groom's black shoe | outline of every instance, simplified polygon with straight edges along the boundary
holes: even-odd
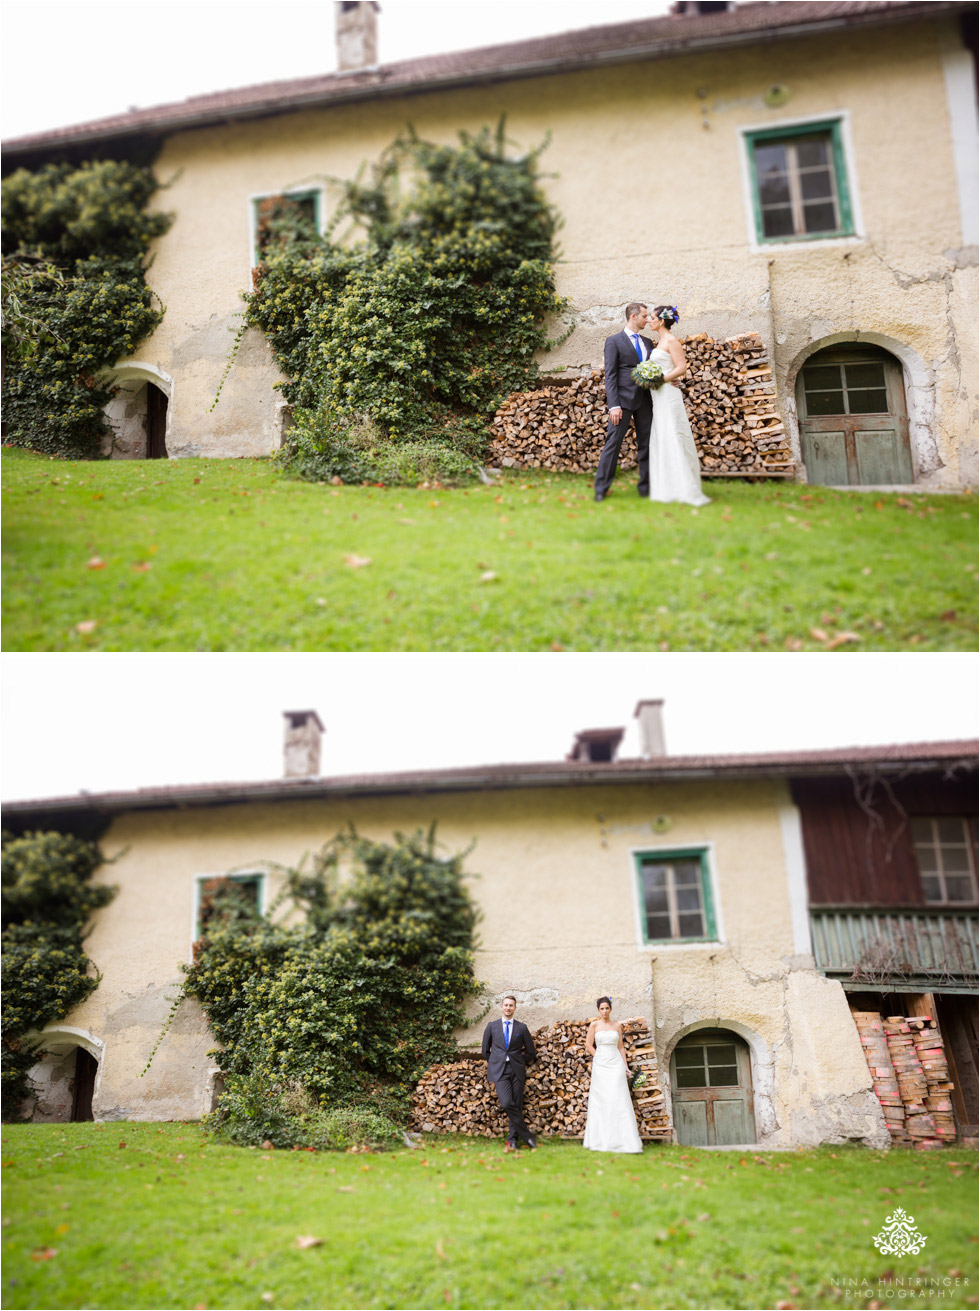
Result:
[[[536,1150],[537,1146],[536,1139],[531,1135],[526,1140],[527,1146],[532,1150]]]
[[[600,502],[604,500],[606,494],[602,492],[596,491],[594,497],[595,502]]]

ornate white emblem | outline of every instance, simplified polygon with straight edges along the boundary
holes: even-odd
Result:
[[[925,1244],[927,1238],[915,1228],[914,1217],[910,1216],[901,1208],[896,1208],[895,1212],[888,1217],[882,1231],[872,1240],[882,1254],[889,1254],[901,1257],[908,1254],[917,1254]]]

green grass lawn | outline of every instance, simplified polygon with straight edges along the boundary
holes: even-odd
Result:
[[[778,1153],[647,1147],[642,1157],[586,1154],[577,1142],[543,1141],[538,1152],[504,1156],[498,1141],[429,1137],[418,1150],[382,1155],[336,1155],[250,1150],[209,1145],[197,1125],[111,1123],[4,1127],[3,1307],[12,1308],[432,1308],[873,1307],[908,1303],[953,1308],[976,1306],[976,1156],[968,1151],[878,1153],[852,1147]],[[918,1255],[882,1256],[872,1242],[896,1207],[903,1207],[927,1241]]]
[[[313,486],[283,479],[267,461],[68,462],[8,448],[3,457],[5,602],[3,636],[5,650],[377,651],[571,650],[974,650],[976,646],[976,497],[849,493],[789,484],[711,483],[709,507],[655,506],[637,497],[632,477],[621,474],[610,499],[596,506],[588,476],[521,474],[492,487],[446,490]]]

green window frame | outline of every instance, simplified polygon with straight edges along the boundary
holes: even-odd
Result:
[[[196,875],[195,880],[194,913],[193,920],[193,941],[200,939],[202,927],[200,920],[202,902],[207,884],[222,880],[239,883],[254,889],[256,907],[261,913],[265,907],[265,886],[266,874],[261,871],[250,871],[242,873],[209,875]]]
[[[312,216],[318,232],[323,232],[323,195],[320,187],[291,189],[252,196],[251,203],[252,264],[255,268],[262,260],[262,239],[263,207],[278,201],[287,201],[312,208]]]
[[[834,239],[856,235],[848,177],[841,119],[835,118],[812,122],[744,132],[751,187],[755,236],[758,244],[767,246]],[[786,166],[780,173],[786,177],[787,199],[765,206],[763,182],[759,169],[760,154],[767,147],[784,147]],[[834,210],[834,226],[807,231],[807,208],[832,205]],[[767,212],[771,215],[782,208],[789,211],[793,231],[784,233],[766,233]],[[801,147],[812,146],[816,140],[824,142],[827,148],[825,163],[815,163]],[[826,175],[832,195],[806,196],[807,186],[823,191],[822,175]]]
[[[680,942],[689,943],[717,941],[717,923],[707,849],[700,846],[665,851],[659,850],[634,852],[637,899],[643,945],[655,945]]]

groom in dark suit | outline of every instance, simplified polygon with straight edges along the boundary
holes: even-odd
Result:
[[[649,496],[649,447],[652,417],[652,403],[649,391],[636,386],[630,374],[637,364],[647,359],[654,348],[654,342],[640,334],[648,322],[647,306],[637,301],[625,306],[626,329],[606,339],[604,349],[605,386],[608,406],[607,439],[600,456],[595,481],[595,500],[600,503],[608,493],[616,470],[621,445],[632,419],[636,433],[639,474],[638,492],[641,497]]]
[[[525,1024],[515,1019],[516,999],[510,994],[503,998],[500,1006],[502,1018],[491,1022],[485,1028],[482,1043],[482,1057],[488,1061],[487,1080],[494,1084],[499,1103],[507,1115],[509,1127],[505,1151],[516,1151],[521,1140],[532,1149],[536,1148],[536,1142],[523,1118],[523,1101],[526,1067],[537,1058],[530,1032]]]

